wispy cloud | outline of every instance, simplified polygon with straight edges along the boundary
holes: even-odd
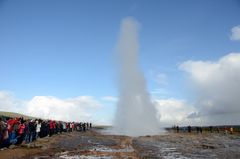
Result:
[[[240,25],[238,26],[236,26],[231,29],[231,34],[230,39],[233,40],[240,40]]]
[[[168,83],[167,75],[163,73],[158,73],[160,74],[157,74],[155,78],[155,82],[160,85],[167,85]]]
[[[113,102],[117,102],[118,100],[118,98],[117,97],[109,96],[105,96],[101,98],[102,101]]]

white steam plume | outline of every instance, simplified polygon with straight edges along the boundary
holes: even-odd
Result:
[[[126,18],[122,20],[120,36],[118,44],[119,70],[120,81],[119,82],[119,98],[117,110],[115,118],[114,129],[116,133],[133,136],[146,135],[151,135],[159,133],[159,123],[157,117],[157,112],[151,100],[146,88],[146,84],[144,76],[139,67],[138,60],[138,23],[132,18]]]

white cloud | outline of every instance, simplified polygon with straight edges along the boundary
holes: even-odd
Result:
[[[26,105],[28,114],[34,116],[39,116],[39,117],[52,119],[61,120],[72,121],[70,120],[77,121],[87,121],[92,120],[92,114],[97,109],[101,107],[101,104],[95,100],[94,99],[93,97],[87,96],[82,96],[74,98],[66,99],[59,99],[55,97],[47,96],[36,96],[29,101],[28,101]]]
[[[0,91],[0,110],[4,111],[13,112],[11,111],[19,112],[24,103],[23,101],[15,99],[13,95],[14,94],[8,91]]]
[[[73,98],[64,99],[60,99],[56,97],[48,96],[36,96],[29,100],[25,101],[19,100],[14,97],[11,93],[4,91],[0,91],[0,110],[3,111],[7,111],[21,113],[32,116],[37,117],[48,119],[62,120],[67,121],[89,121],[97,123],[97,119],[93,116],[97,111],[103,107],[103,105],[98,101],[92,97],[90,96],[81,96]]]
[[[231,33],[232,33],[230,37],[231,40],[240,40],[240,25],[238,26],[236,26],[231,29]]]
[[[177,99],[169,98],[171,99],[166,99],[156,100],[154,101],[156,109],[158,110],[158,113],[161,117],[160,122],[161,120],[161,126],[165,126],[180,125],[187,125],[192,124],[192,121],[189,120],[188,115],[194,112],[195,110],[196,109],[192,106],[186,103],[186,101]]]
[[[12,105],[14,105],[14,103],[12,99],[11,93],[10,92],[2,91],[0,93],[0,109],[2,110],[6,110],[10,108],[11,108]]]
[[[194,82],[203,83],[207,82],[208,81],[211,74],[215,72],[214,71],[218,69],[219,65],[219,64],[207,61],[206,62],[202,61],[190,61],[192,60],[184,62],[180,65],[180,69],[185,71],[188,72],[191,77],[194,81]]]
[[[188,73],[190,79],[195,89],[197,98],[196,107],[199,110],[193,114],[189,117],[202,117],[214,120],[218,118],[219,124],[229,122],[233,123],[240,122],[240,117],[237,121],[233,120],[236,116],[240,116],[240,104],[239,106],[240,100],[240,53],[232,53],[225,56],[214,62],[210,61],[186,61],[180,65],[180,69]]]

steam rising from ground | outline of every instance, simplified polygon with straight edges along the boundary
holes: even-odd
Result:
[[[120,81],[119,94],[119,98],[117,110],[115,118],[114,128],[116,132],[121,134],[133,136],[152,134],[157,134],[159,131],[159,123],[156,115],[156,111],[154,105],[151,100],[146,88],[146,83],[143,74],[139,68],[138,59],[138,23],[134,19],[130,18],[126,18],[122,20],[120,36],[118,44],[119,70]]]

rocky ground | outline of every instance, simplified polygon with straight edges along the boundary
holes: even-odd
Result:
[[[179,158],[183,159],[192,158],[240,158],[240,134],[227,135],[220,133],[221,134],[213,133],[205,133],[201,134],[193,133],[167,133],[163,135],[136,137],[131,137],[115,135],[107,135],[101,134],[98,130],[94,129],[84,133],[80,132],[66,133],[49,137],[43,138],[29,145],[23,145],[15,147],[13,146],[9,149],[0,151],[0,158],[9,159],[25,158],[42,159],[48,159],[52,158],[59,159],[80,159],[85,158],[87,159],[104,158],[108,159],[113,158],[130,158],[134,159],[145,158],[167,158],[165,159]]]

